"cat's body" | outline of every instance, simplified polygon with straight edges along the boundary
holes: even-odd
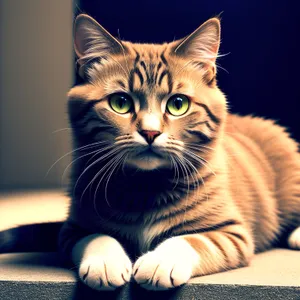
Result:
[[[75,26],[75,47],[81,67],[81,72],[87,75],[85,83],[72,89],[69,93],[69,112],[74,141],[74,154],[72,178],[70,193],[72,200],[69,216],[61,231],[59,242],[61,252],[75,264],[79,266],[79,278],[94,289],[113,289],[128,282],[132,276],[143,287],[151,289],[164,289],[178,286],[188,281],[190,277],[208,274],[247,265],[254,253],[265,250],[283,241],[293,248],[300,249],[300,189],[300,156],[297,143],[290,138],[283,128],[268,120],[248,116],[244,117],[232,115],[227,112],[225,95],[217,88],[215,63],[219,46],[219,20],[211,19],[185,39],[162,45],[136,44],[120,41],[114,38],[90,17],[83,15],[78,17]]]
[[[191,190],[188,195],[181,193],[179,199],[150,208],[146,205],[149,194],[153,201],[162,197],[168,186],[170,194],[180,193],[174,186],[165,184],[162,181],[169,179],[163,171],[152,174],[137,172],[123,173],[110,179],[110,186],[114,189],[118,187],[117,195],[110,199],[120,201],[120,209],[110,207],[114,202],[108,204],[105,199],[99,199],[97,211],[92,203],[87,204],[88,200],[83,197],[80,205],[73,201],[70,215],[73,222],[92,232],[100,232],[111,235],[125,242],[124,248],[134,245],[136,253],[140,254],[153,248],[160,239],[188,232],[207,231],[215,226],[232,222],[244,224],[255,246],[255,252],[265,250],[278,243],[282,235],[299,224],[300,215],[299,208],[299,179],[300,169],[299,154],[297,150],[298,145],[290,139],[282,127],[275,125],[273,121],[248,116],[244,117],[233,115],[228,115],[224,134],[215,158],[210,160],[208,166],[203,169],[208,173],[199,184],[196,190]],[[161,184],[161,193],[157,192],[152,194],[154,188]],[[90,201],[94,200],[88,192]],[[87,178],[88,183],[94,176]],[[107,194],[112,193],[108,187]],[[291,170],[290,165],[294,166]]]

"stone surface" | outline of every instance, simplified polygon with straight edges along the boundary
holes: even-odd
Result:
[[[66,217],[69,204],[69,199],[64,191],[58,190],[30,190],[20,191],[0,191],[0,231],[20,225],[45,222],[63,221]]]

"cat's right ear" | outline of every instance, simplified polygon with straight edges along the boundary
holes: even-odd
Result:
[[[104,58],[109,56],[113,54],[120,54],[124,52],[124,47],[120,41],[114,37],[96,21],[96,20],[89,16],[84,14],[79,14],[76,18],[74,25],[74,46],[76,54],[78,58],[78,63],[82,65],[91,60]]]
[[[214,64],[218,56],[218,52],[220,44],[220,20],[217,18],[211,18],[199,27],[193,32],[185,38],[179,41],[173,43],[173,50],[176,55],[181,56],[187,57],[192,59],[199,60],[207,61]]]

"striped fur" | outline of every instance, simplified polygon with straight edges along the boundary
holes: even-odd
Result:
[[[76,43],[77,53],[87,78],[85,84],[73,88],[69,93],[69,112],[74,138],[74,161],[70,193],[72,200],[68,221],[64,224],[60,237],[61,251],[79,265],[79,277],[91,287],[97,289],[113,289],[126,283],[132,273],[136,281],[144,287],[151,289],[164,289],[184,284],[190,277],[208,274],[247,265],[255,252],[263,251],[286,239],[286,235],[300,225],[300,158],[296,144],[281,127],[268,120],[250,116],[244,117],[228,114],[225,97],[215,83],[215,64],[219,43],[219,21],[215,19],[209,20],[186,39],[163,45],[137,44],[115,40],[89,16],[78,16]],[[113,111],[108,102],[109,95],[117,92],[128,93],[133,99],[134,111],[121,115]],[[188,112],[179,117],[172,116],[166,112],[166,102],[173,94],[183,94],[189,96],[190,104]],[[151,130],[160,133],[152,145],[160,153],[159,157],[148,157],[139,150],[148,147],[139,130]],[[299,233],[291,235],[289,246],[299,248]],[[81,37],[82,32],[86,34],[93,33],[87,38]],[[82,45],[88,40],[91,45]],[[130,257],[133,267],[128,262]]]

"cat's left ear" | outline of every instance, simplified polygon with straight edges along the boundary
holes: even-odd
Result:
[[[185,57],[197,61],[205,61],[209,63],[214,65],[217,57],[220,43],[220,22],[218,18],[212,18],[207,21],[199,27],[192,33],[182,40],[180,41],[174,42],[175,44],[173,47],[173,53],[179,56]]]

